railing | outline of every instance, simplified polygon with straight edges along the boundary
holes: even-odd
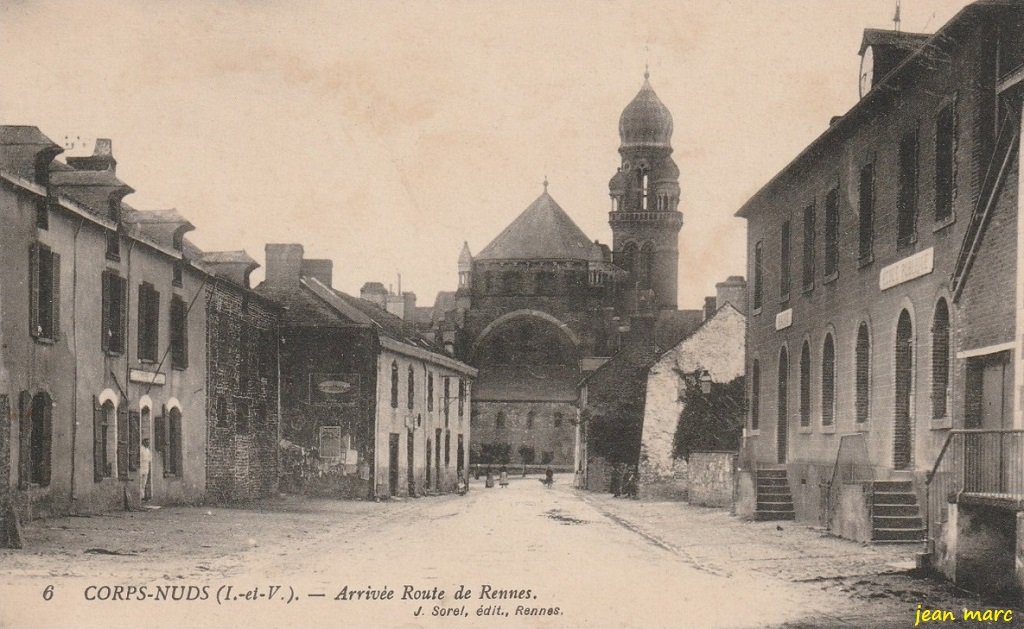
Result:
[[[842,485],[847,483],[870,482],[874,480],[874,472],[869,459],[865,433],[856,433],[841,436],[831,477],[826,491],[826,529],[831,530],[832,515],[837,504]]]
[[[1024,430],[961,429],[950,431],[932,469],[926,477],[927,526],[929,538],[934,541],[938,534],[939,526],[947,521],[947,503],[955,501],[961,493],[981,494],[996,499],[1003,498],[1019,500],[1024,498]]]

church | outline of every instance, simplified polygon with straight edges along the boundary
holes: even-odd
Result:
[[[642,88],[622,112],[619,123],[621,165],[609,182],[611,247],[587,237],[544,186],[542,194],[475,256],[465,243],[458,260],[459,286],[440,326],[447,343],[459,357],[480,370],[473,384],[471,463],[481,465],[544,465],[563,472],[573,470],[577,391],[580,380],[626,346],[640,343],[667,349],[701,323],[702,310],[677,310],[678,236],[684,220],[679,209],[679,170],[672,157],[673,117],[652,88],[646,71]]]

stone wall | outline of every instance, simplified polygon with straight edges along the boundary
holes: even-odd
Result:
[[[736,454],[731,452],[695,452],[690,455],[688,470],[688,498],[690,503],[703,506],[723,507],[730,506],[733,501],[734,477],[736,466]]]
[[[532,448],[535,454],[532,464],[550,465],[558,471],[573,471],[576,407],[569,402],[519,402],[473,401],[471,406],[472,428],[471,464],[477,464],[485,446],[494,445],[508,445],[511,465],[523,463],[519,450],[524,446]],[[503,427],[498,427],[497,421],[500,412],[504,420]]]

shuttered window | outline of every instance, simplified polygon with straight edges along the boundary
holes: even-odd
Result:
[[[127,284],[124,278],[111,271],[105,271],[102,275],[102,317],[101,346],[104,351],[111,354],[123,354],[125,349],[127,295]]]
[[[859,185],[859,260],[866,261],[871,259],[873,251],[874,205],[874,181],[873,164],[867,164],[860,170]]]
[[[830,278],[838,274],[839,254],[839,227],[840,223],[839,212],[839,194],[838,189],[833,189],[826,195],[825,208],[825,250],[824,271],[826,278]]]
[[[763,261],[762,242],[758,241],[755,245],[754,250],[753,273],[754,280],[753,285],[753,306],[755,310],[761,309],[763,301],[763,285]]]
[[[901,248],[909,245],[916,241],[917,202],[918,192],[918,140],[916,130],[904,134],[900,141],[898,153],[897,225],[897,247]]]
[[[167,450],[164,465],[165,476],[180,476],[182,469],[182,419],[180,411],[176,408],[172,408],[168,413],[167,422]]]
[[[939,113],[936,121],[935,138],[935,221],[942,221],[951,217],[955,188],[955,103],[948,103]]]
[[[157,362],[158,358],[159,330],[159,308],[160,296],[152,284],[143,283],[139,285],[138,296],[138,319],[137,323],[138,333],[138,359],[145,361]]]
[[[780,254],[780,299],[785,300],[789,298],[791,286],[791,225],[789,221],[785,221],[782,225],[781,231]]]
[[[30,333],[34,338],[55,341],[59,338],[60,318],[60,255],[54,252],[48,247],[39,243],[33,243],[30,248]]]
[[[171,300],[170,309],[170,340],[171,366],[175,369],[184,369],[188,367],[188,330],[187,307],[184,301],[181,297],[174,295]]]
[[[835,368],[836,362],[834,341],[831,334],[827,334],[823,345],[822,356],[821,388],[822,420],[822,426],[830,426],[834,423],[835,409]]]
[[[870,338],[867,324],[862,322],[858,329],[856,344],[855,369],[855,408],[856,422],[864,424],[868,419],[870,404]]]
[[[812,204],[804,208],[803,217],[803,248],[802,271],[802,282],[803,290],[807,291],[814,288],[815,260],[815,238],[816,234],[815,219],[815,206]]]
[[[393,361],[391,365],[391,381],[390,402],[391,408],[398,408],[399,404],[399,372],[397,362]]]
[[[800,424],[803,428],[810,426],[810,403],[811,399],[810,388],[811,377],[810,373],[811,365],[809,344],[805,341],[802,347],[799,366],[800,368],[800,393],[799,404]]]
[[[950,357],[950,335],[949,314],[946,300],[940,298],[935,309],[932,328],[932,415],[934,419],[946,418],[948,412]]]

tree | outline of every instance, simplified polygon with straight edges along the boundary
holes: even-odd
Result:
[[[674,442],[674,457],[688,458],[690,453],[698,451],[738,451],[746,414],[745,399],[745,378],[740,376],[728,383],[711,383],[711,391],[705,395],[699,384],[692,382],[689,374],[677,371],[684,384],[680,397],[683,407],[676,430]]]
[[[519,447],[518,452],[521,460],[524,465],[533,464],[536,457],[536,453],[534,448],[524,444]]]

